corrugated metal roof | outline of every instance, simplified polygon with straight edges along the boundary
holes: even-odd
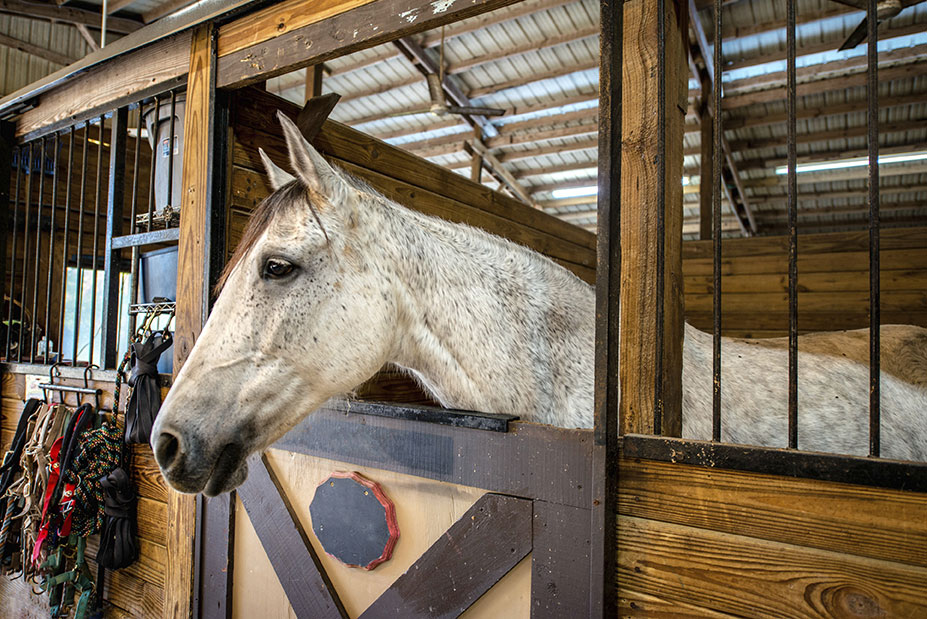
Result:
[[[81,58],[89,51],[89,47],[80,34],[73,26],[0,13],[0,33],[64,55],[75,60]],[[64,66],[0,44],[0,96],[6,95],[42,78]]]

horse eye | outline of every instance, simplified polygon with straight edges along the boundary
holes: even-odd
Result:
[[[285,260],[277,258],[270,258],[265,264],[263,274],[265,278],[272,279],[281,279],[292,273],[295,268],[293,264]]]

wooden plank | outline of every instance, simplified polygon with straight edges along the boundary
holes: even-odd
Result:
[[[365,169],[374,170],[420,188],[461,201],[510,220],[548,233],[571,242],[591,249],[595,247],[595,236],[552,216],[546,216],[514,199],[493,191],[414,155],[340,123],[331,121],[325,123],[314,145],[324,153]],[[277,108],[295,117],[300,108],[277,97],[251,90],[246,97],[240,97],[236,103],[236,126],[244,125],[269,134],[283,136],[276,119],[267,110]],[[254,158],[250,167],[261,170],[259,158]]]
[[[668,600],[634,591],[622,590],[618,601],[619,611],[621,618],[640,617],[645,617],[649,619],[717,619],[734,618],[731,614],[717,612],[712,609],[682,602]]]
[[[508,433],[485,432],[350,413],[364,408],[364,402],[332,402],[311,414],[275,444],[274,448],[366,466],[518,496],[528,497],[571,506],[587,508],[592,504],[592,490],[588,481],[591,477],[592,433],[588,430],[570,430],[529,423],[513,422]],[[482,462],[478,468],[467,463]]]
[[[76,60],[76,59],[54,50],[47,48],[4,34],[0,34],[0,45],[8,47],[62,66],[70,64]]]
[[[631,591],[740,616],[921,616],[927,613],[927,590],[923,585],[927,576],[927,568],[867,559],[814,549],[624,516],[619,516],[618,521],[619,585],[622,591]]]
[[[927,519],[920,517],[927,512],[927,495],[916,493],[813,480],[699,467],[680,464],[623,458],[620,463],[619,514],[803,546],[927,567]]]
[[[261,460],[254,459],[250,462],[248,479],[237,491],[243,504],[293,609],[298,617],[347,617],[344,608],[302,526],[265,457]]]
[[[620,365],[621,387],[621,432],[650,433],[656,431],[678,436],[681,431],[681,384],[683,319],[682,296],[673,293],[682,289],[681,229],[682,225],[682,142],[687,93],[687,14],[683,3],[666,2],[658,4],[636,1],[625,5],[625,31],[640,34],[624,38],[623,149],[637,154],[622,161],[621,195],[622,275],[620,330],[620,358],[638,360]],[[657,284],[657,210],[660,206],[658,190],[665,186],[664,322],[658,329],[655,290]],[[655,108],[660,80],[665,81],[665,152],[659,152],[660,128]],[[665,76],[659,69],[657,21],[660,9],[666,14]],[[662,411],[656,411],[657,341],[662,327]],[[658,160],[665,156],[665,178],[659,178]]]
[[[384,617],[456,617],[469,607],[530,552],[532,547],[532,501],[495,494],[485,494],[385,592],[360,616],[369,619]]]
[[[849,291],[868,291],[868,282],[865,271],[823,271],[821,272],[800,272],[798,282],[800,293],[819,293]],[[722,292],[732,294],[743,294],[788,292],[788,278],[786,274],[774,273],[760,273],[748,275],[730,275],[722,278]],[[927,261],[922,269],[880,269],[880,290],[884,293],[890,291],[921,291],[927,289]],[[713,278],[708,275],[691,275],[685,274],[684,279],[686,295],[711,294],[713,287]]]
[[[290,0],[286,5],[289,11],[280,18],[276,16],[277,7],[268,8],[256,21],[246,23],[247,29],[238,32],[240,20],[220,28],[220,55],[218,87],[242,86],[374,46],[511,4],[516,0],[471,0],[465,3],[435,3],[424,0],[383,0],[373,3],[363,0],[338,1]],[[322,19],[319,7],[328,8],[328,17]],[[302,26],[300,12],[312,17]],[[241,47],[233,41],[246,40],[248,47]]]
[[[798,320],[799,332],[836,331],[846,329],[868,328],[868,313],[861,311],[853,312],[839,311],[814,314],[800,311]],[[725,313],[723,331],[751,331],[755,330],[772,331],[782,334],[788,329],[788,313],[784,311],[780,312],[768,312],[758,315],[754,308],[748,312],[732,313]],[[927,311],[882,311],[882,324],[912,324],[927,327]],[[712,323],[711,314],[706,312],[687,312],[686,317],[687,321],[694,326],[705,331],[710,331]]]
[[[862,251],[843,252],[815,253],[799,254],[798,262],[800,273],[831,273],[868,272],[868,256]],[[771,256],[758,255],[729,258],[722,258],[722,276],[737,275],[776,274],[787,272],[787,255]],[[896,250],[886,249],[881,252],[881,271],[921,269],[927,264],[927,248],[916,249]],[[706,275],[711,272],[711,261],[707,259],[688,259],[683,262],[686,276]]]
[[[534,501],[532,525],[533,544],[532,553],[531,604],[533,616],[564,616],[575,613],[578,617],[591,616],[590,583],[590,562],[593,539],[591,529],[591,510],[554,504],[543,501]]]
[[[191,36],[188,30],[165,38],[133,52],[118,57],[109,62],[88,70],[80,79],[71,81],[40,96],[40,105],[23,113],[17,120],[16,132],[18,136],[70,118],[83,112],[103,106],[117,98],[125,96],[160,85],[166,88],[177,83],[188,71]],[[145,67],[145,71],[139,71],[139,67]]]
[[[198,616],[207,619],[219,619],[231,617],[232,609],[232,593],[234,570],[233,542],[235,533],[235,515],[236,493],[232,491],[216,497],[205,498],[202,505],[201,529],[199,543],[204,550],[201,554],[200,576],[198,586]]]
[[[850,311],[854,308],[864,308],[868,306],[868,291],[841,291],[837,292],[799,292],[799,304],[800,312],[807,313],[817,312],[824,313],[836,313],[840,311]],[[764,307],[766,311],[785,310],[788,305],[788,295],[784,293],[755,292],[747,294],[732,294],[722,295],[722,309],[725,313],[729,311],[733,313],[755,311]],[[895,291],[891,294],[881,295],[880,304],[886,311],[899,311],[916,310],[927,311],[927,289],[918,291]],[[712,308],[712,296],[703,294],[686,295],[686,311],[697,312],[709,312]]]
[[[799,250],[801,254],[817,254],[835,252],[868,252],[868,232],[837,232],[799,235]],[[788,236],[771,236],[746,239],[725,239],[722,243],[722,251],[725,258],[744,256],[788,256]],[[927,227],[910,227],[912,228],[890,229],[881,231],[880,238],[882,250],[908,249],[923,249],[927,243]],[[683,256],[684,260],[711,258],[712,251],[710,242],[698,241],[684,242]]]
[[[184,148],[182,166],[183,191],[178,249],[178,278],[173,371],[176,378],[190,352],[206,318],[209,296],[209,254],[207,233],[210,219],[209,186],[211,175],[211,138],[214,107],[215,60],[214,55],[213,25],[205,24],[194,28],[189,55],[189,72],[184,129]],[[170,557],[167,566],[164,617],[186,616],[192,612],[194,573],[194,537],[196,514],[194,497],[168,490],[168,550]]]

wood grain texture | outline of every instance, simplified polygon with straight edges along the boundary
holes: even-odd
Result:
[[[927,567],[927,496],[913,492],[893,491],[861,486],[732,471],[625,458],[620,463],[619,514],[804,546],[830,551]]]
[[[868,559],[803,547],[625,516],[618,516],[619,585],[622,592],[637,592],[678,604],[686,604],[740,616],[825,617],[919,617],[927,613],[927,590],[923,585],[927,576],[927,569],[898,563]]]
[[[230,53],[222,52],[219,65],[219,87],[234,87],[256,82],[300,68],[321,63],[334,57],[354,52],[511,4],[516,0],[468,0],[464,2],[433,2],[429,0],[381,0],[372,4],[362,0],[335,1],[294,0],[288,3],[281,22],[272,10],[253,24],[248,24],[241,34],[246,40],[253,39],[256,43]],[[233,23],[219,31],[223,35],[237,25]],[[330,16],[326,19],[318,19],[326,10]],[[306,25],[296,27],[302,20]],[[227,43],[228,50],[234,45]]]
[[[194,28],[189,55],[189,71],[184,129],[184,148],[182,166],[182,197],[178,259],[178,278],[173,369],[175,378],[185,362],[204,323],[208,304],[208,252],[206,234],[210,213],[207,201],[211,159],[210,142],[215,64],[212,60],[213,44],[213,25],[205,24]],[[168,529],[167,544],[169,559],[167,566],[165,599],[163,614],[164,618],[190,615],[192,611],[195,514],[194,497],[169,490],[167,504]]]
[[[665,187],[665,213],[664,312],[662,350],[663,432],[676,437],[681,431],[681,385],[683,324],[681,234],[682,168],[683,128],[687,103],[687,19],[684,4],[667,0],[660,3],[633,1],[625,4],[624,15],[624,36],[621,201],[622,285],[620,307],[620,358],[637,360],[620,366],[621,402],[620,406],[621,432],[652,433],[661,424],[655,404],[657,327],[655,289],[657,285],[658,243],[657,212],[660,207],[658,187]],[[665,153],[659,151],[658,88],[661,80],[665,80]],[[661,74],[658,65],[658,17],[660,9],[666,13],[665,75]],[[665,157],[665,178],[660,178],[658,162],[661,155]]]
[[[494,494],[485,494],[385,592],[360,616],[369,619],[384,617],[457,617],[488,590],[532,550],[532,501]]]
[[[218,43],[218,56],[224,56],[253,45],[265,42],[289,32],[368,3],[373,0],[317,0],[310,2],[303,0],[288,0],[247,15],[220,28]]]
[[[39,105],[21,115],[17,120],[16,135],[22,135],[106,104],[111,101],[159,84],[171,84],[188,72],[191,37],[189,30],[165,38],[89,70],[79,80],[72,80],[41,95]]]

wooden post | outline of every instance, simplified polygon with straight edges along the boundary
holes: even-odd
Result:
[[[479,152],[474,150],[471,157],[471,180],[477,183],[481,183],[483,164],[483,159]],[[474,140],[480,142],[482,141],[482,128],[478,125],[473,128],[474,134]]]
[[[10,215],[13,208],[18,208],[15,202],[19,196],[11,196],[12,162],[12,155],[15,142],[15,124],[7,121],[0,121],[0,264],[0,288],[3,292],[12,296],[12,282],[7,290],[7,240],[10,235],[10,227],[12,219]]]
[[[190,58],[184,128],[184,145],[182,175],[183,184],[178,255],[178,279],[173,370],[175,378],[191,351],[208,315],[211,288],[217,267],[215,239],[221,237],[223,203],[221,192],[214,192],[213,188],[221,185],[221,180],[217,181],[216,174],[222,163],[216,159],[216,139],[224,147],[222,136],[227,120],[217,117],[216,92],[216,33],[213,25],[207,22],[194,29]],[[198,516],[194,497],[168,491],[168,555],[163,614],[165,618],[199,615],[199,609],[194,609],[195,555]]]
[[[710,240],[712,236],[712,201],[714,188],[712,178],[714,144],[712,119],[708,104],[711,96],[711,81],[707,79],[701,79],[701,101],[699,110],[700,120],[701,153],[700,170],[700,183],[699,187],[700,199],[700,218],[699,222],[700,240]]]
[[[119,345],[117,328],[119,309],[119,270],[113,261],[118,258],[119,250],[114,254],[112,239],[122,233],[123,213],[125,198],[125,175],[128,111],[128,107],[121,107],[112,116],[110,157],[108,181],[108,195],[106,228],[106,242],[104,250],[104,275],[102,340],[101,345],[103,360],[101,366],[105,369],[117,367],[119,362],[117,358]]]
[[[622,287],[620,299],[620,433],[653,433],[659,427],[665,435],[678,436],[681,432],[681,386],[682,344],[684,327],[681,246],[682,222],[682,161],[684,119],[687,107],[687,7],[684,1],[664,0],[660,3],[630,0],[624,10],[623,131],[621,183],[621,251]],[[662,373],[663,411],[662,423],[657,418],[656,406],[657,326],[656,322],[657,232],[658,187],[665,187],[665,229],[663,353]],[[665,178],[659,178],[660,136],[658,106],[658,89],[661,78],[665,81]],[[659,71],[658,10],[665,9],[665,73]]]
[[[324,73],[322,64],[317,64],[306,68],[305,101],[307,101],[322,94],[322,82]]]

